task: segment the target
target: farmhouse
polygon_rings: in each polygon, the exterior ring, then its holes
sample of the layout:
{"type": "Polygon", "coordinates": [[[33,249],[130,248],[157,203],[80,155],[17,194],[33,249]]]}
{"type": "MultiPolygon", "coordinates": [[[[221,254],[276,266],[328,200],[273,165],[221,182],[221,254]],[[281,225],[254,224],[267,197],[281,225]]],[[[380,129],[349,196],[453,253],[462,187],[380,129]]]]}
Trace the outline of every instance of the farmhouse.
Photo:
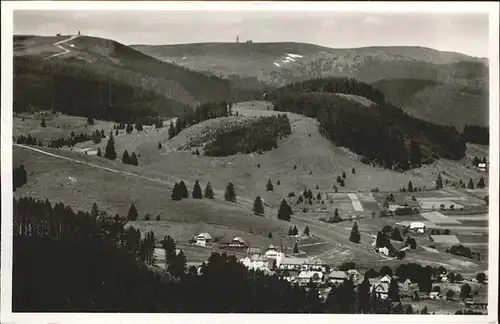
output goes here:
{"type": "Polygon", "coordinates": [[[478,169],[483,172],[487,171],[487,163],[479,163],[478,165],[478,169]]]}
{"type": "Polygon", "coordinates": [[[195,237],[197,245],[206,246],[206,243],[208,243],[212,241],[212,237],[210,234],[206,233],[201,233],[195,237]]]}
{"type": "Polygon", "coordinates": [[[387,299],[388,295],[389,288],[389,284],[384,282],[379,282],[377,283],[376,283],[372,286],[371,287],[370,291],[375,294],[378,298],[383,299],[387,299]]]}
{"type": "Polygon", "coordinates": [[[425,232],[425,224],[421,222],[411,222],[409,228],[410,226],[410,230],[417,233],[421,233],[421,234],[425,232]]]}
{"type": "Polygon", "coordinates": [[[264,271],[269,270],[268,261],[266,258],[260,255],[252,255],[251,257],[247,257],[240,259],[240,262],[248,268],[251,269],[264,271]]]}
{"type": "Polygon", "coordinates": [[[332,271],[328,276],[328,281],[333,284],[342,284],[347,278],[347,276],[345,272],[341,271],[332,271]]]}
{"type": "Polygon", "coordinates": [[[376,248],[376,252],[377,252],[383,255],[388,256],[389,254],[389,249],[386,247],[378,247],[380,248],[376,248]]]}
{"type": "Polygon", "coordinates": [[[229,247],[239,247],[237,248],[245,247],[245,243],[243,239],[239,237],[235,237],[229,244],[229,247]]]}
{"type": "Polygon", "coordinates": [[[301,285],[305,285],[311,281],[315,283],[320,283],[323,279],[323,273],[318,271],[301,271],[299,274],[298,279],[298,283],[301,285]]]}
{"type": "Polygon", "coordinates": [[[356,282],[357,281],[359,277],[359,273],[358,271],[354,269],[351,269],[347,271],[347,274],[348,278],[354,282],[356,282]]]}

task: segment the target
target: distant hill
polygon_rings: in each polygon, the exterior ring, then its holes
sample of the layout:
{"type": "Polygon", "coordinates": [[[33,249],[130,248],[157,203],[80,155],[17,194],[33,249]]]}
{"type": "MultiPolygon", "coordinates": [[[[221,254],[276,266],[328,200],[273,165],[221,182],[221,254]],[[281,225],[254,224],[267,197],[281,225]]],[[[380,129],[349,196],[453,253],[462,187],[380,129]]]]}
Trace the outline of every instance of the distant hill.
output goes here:
{"type": "Polygon", "coordinates": [[[68,106],[83,106],[80,108],[71,108],[71,112],[85,115],[85,105],[90,105],[96,109],[109,106],[111,96],[112,105],[117,109],[121,107],[140,111],[144,109],[154,111],[161,115],[169,116],[182,114],[186,105],[195,105],[205,102],[229,99],[231,94],[230,82],[214,76],[192,71],[182,67],[160,61],[115,41],[101,38],[82,36],[58,45],[69,52],[59,55],[64,51],[53,44],[70,38],[64,37],[14,36],[15,104],[15,110],[22,111],[28,109],[28,105],[43,109],[54,109],[68,112],[68,106]],[[68,95],[81,91],[80,99],[74,100],[80,96],[68,95]],[[50,98],[50,104],[46,101],[50,98]]]}
{"type": "Polygon", "coordinates": [[[390,47],[371,47],[344,49],[335,49],[309,44],[295,43],[199,43],[197,44],[162,45],[132,45],[131,47],[159,59],[197,70],[224,76],[235,74],[249,78],[254,78],[271,86],[280,86],[293,82],[298,82],[316,78],[333,77],[352,77],[364,82],[373,83],[385,93],[390,101],[403,107],[405,111],[416,117],[442,124],[451,125],[461,129],[465,122],[480,125],[488,125],[488,59],[472,57],[461,53],[441,51],[423,47],[394,46],[390,47]],[[417,90],[419,83],[428,85],[417,90]]]}

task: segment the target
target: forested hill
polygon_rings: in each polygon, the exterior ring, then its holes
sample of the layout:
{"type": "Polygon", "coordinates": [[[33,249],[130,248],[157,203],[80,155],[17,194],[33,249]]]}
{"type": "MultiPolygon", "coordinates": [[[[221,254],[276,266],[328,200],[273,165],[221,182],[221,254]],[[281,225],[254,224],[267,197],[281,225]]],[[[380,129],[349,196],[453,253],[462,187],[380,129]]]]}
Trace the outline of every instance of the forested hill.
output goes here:
{"type": "Polygon", "coordinates": [[[318,119],[321,134],[329,139],[336,145],[346,147],[354,152],[363,156],[363,161],[367,163],[375,163],[384,167],[399,170],[406,170],[431,162],[437,158],[462,159],[465,154],[465,141],[454,127],[440,126],[410,116],[397,107],[386,101],[383,94],[371,85],[351,79],[343,78],[325,78],[290,84],[269,94],[269,98],[274,101],[275,110],[295,112],[318,119]],[[367,106],[345,97],[333,95],[339,93],[361,96],[371,100],[375,104],[367,106]]]}
{"type": "Polygon", "coordinates": [[[230,81],[212,75],[208,75],[158,60],[112,40],[93,37],[82,36],[61,44],[69,52],[53,57],[49,57],[62,51],[53,45],[53,42],[65,40],[69,38],[54,39],[49,37],[29,36],[14,36],[14,67],[15,111],[22,111],[33,109],[53,109],[68,113],[86,116],[90,106],[96,117],[109,116],[109,112],[101,111],[111,105],[116,111],[111,113],[114,120],[121,121],[134,115],[155,114],[169,116],[182,114],[186,105],[195,106],[201,103],[231,99],[231,88],[230,81]]]}

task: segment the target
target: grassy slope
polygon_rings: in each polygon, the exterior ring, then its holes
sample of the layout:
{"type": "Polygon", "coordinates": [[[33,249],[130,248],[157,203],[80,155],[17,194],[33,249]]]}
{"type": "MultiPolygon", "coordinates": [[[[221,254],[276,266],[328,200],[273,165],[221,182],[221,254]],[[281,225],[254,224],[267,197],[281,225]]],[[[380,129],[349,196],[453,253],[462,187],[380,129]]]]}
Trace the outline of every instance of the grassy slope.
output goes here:
{"type": "MultiPolygon", "coordinates": [[[[293,242],[285,237],[290,223],[278,221],[276,217],[278,202],[291,191],[299,192],[307,185],[316,194],[315,185],[319,184],[320,192],[331,191],[336,176],[345,170],[347,174],[346,191],[367,190],[377,186],[383,189],[396,189],[406,184],[409,179],[417,186],[425,185],[430,187],[438,169],[444,167],[451,173],[462,173],[464,168],[457,162],[453,169],[444,160],[404,175],[364,165],[349,153],[332,145],[319,135],[314,121],[303,116],[288,114],[293,126],[291,135],[279,144],[279,148],[261,155],[240,155],[224,158],[197,157],[188,152],[169,151],[169,142],[182,141],[182,133],[172,141],[167,140],[167,129],[117,136],[117,147],[119,154],[125,145],[141,153],[139,168],[100,158],[59,150],[45,150],[121,171],[137,173],[141,176],[130,176],[35,153],[22,148],[14,147],[14,165],[24,164],[28,172],[29,182],[14,195],[28,195],[62,201],[76,208],[89,209],[94,201],[105,211],[125,215],[131,202],[135,202],[142,220],[145,213],[161,216],[161,221],[138,221],[133,224],[144,229],[153,229],[158,238],[170,233],[182,243],[197,232],[208,231],[226,238],[241,236],[253,245],[264,247],[272,241],[266,237],[269,232],[273,233],[273,243],[293,247],[293,242]],[[185,180],[190,191],[195,180],[199,179],[203,188],[207,181],[211,181],[216,191],[216,200],[191,200],[174,202],[169,199],[173,181],[185,180]],[[255,216],[250,212],[255,195],[261,195],[270,206],[266,208],[266,218],[255,216]],[[228,181],[233,181],[237,187],[238,200],[236,204],[223,201],[223,191],[228,181]],[[270,177],[275,182],[275,192],[265,192],[265,184],[270,177]],[[155,148],[158,140],[163,140],[164,148],[160,154],[154,149],[142,151],[144,147],[155,148]],[[349,172],[353,165],[357,168],[355,176],[349,172]],[[276,185],[278,178],[282,185],[276,185]],[[297,170],[292,169],[297,163],[297,170]]],[[[383,264],[396,265],[402,261],[385,259],[371,252],[371,236],[385,224],[398,221],[394,219],[366,218],[358,221],[362,232],[362,244],[352,244],[348,239],[352,223],[348,222],[335,225],[328,225],[317,221],[321,215],[296,211],[291,221],[301,230],[308,225],[314,238],[311,242],[322,243],[308,246],[306,240],[300,244],[311,255],[317,255],[334,264],[347,260],[355,260],[362,268],[379,267],[383,264]]],[[[474,267],[463,259],[443,253],[435,253],[419,249],[410,253],[403,262],[415,261],[420,263],[439,264],[462,271],[474,272],[483,267],[483,262],[474,267]]],[[[266,109],[266,103],[258,102],[240,103],[235,110],[246,116],[267,115],[276,113],[266,109]]],[[[370,209],[379,210],[377,203],[370,209]]],[[[342,211],[344,217],[349,213],[342,211]]]]}

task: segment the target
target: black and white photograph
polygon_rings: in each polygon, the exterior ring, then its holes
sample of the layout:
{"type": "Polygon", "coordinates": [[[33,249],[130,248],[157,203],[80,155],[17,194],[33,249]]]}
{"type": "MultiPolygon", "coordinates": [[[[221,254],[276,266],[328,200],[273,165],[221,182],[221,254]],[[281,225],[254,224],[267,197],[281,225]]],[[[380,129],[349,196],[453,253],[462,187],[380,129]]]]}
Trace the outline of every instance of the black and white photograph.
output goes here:
{"type": "MultiPolygon", "coordinates": [[[[412,315],[396,319],[403,322],[498,322],[498,37],[498,3],[370,3],[240,2],[27,2],[2,2],[2,58],[1,155],[2,206],[1,313],[3,323],[34,323],[37,318],[65,323],[62,316],[80,313],[203,314],[226,314],[329,314],[320,321],[331,322],[340,314],[347,321],[381,321],[376,315],[412,315]]],[[[202,321],[203,317],[185,317],[180,323],[202,321]]]]}

